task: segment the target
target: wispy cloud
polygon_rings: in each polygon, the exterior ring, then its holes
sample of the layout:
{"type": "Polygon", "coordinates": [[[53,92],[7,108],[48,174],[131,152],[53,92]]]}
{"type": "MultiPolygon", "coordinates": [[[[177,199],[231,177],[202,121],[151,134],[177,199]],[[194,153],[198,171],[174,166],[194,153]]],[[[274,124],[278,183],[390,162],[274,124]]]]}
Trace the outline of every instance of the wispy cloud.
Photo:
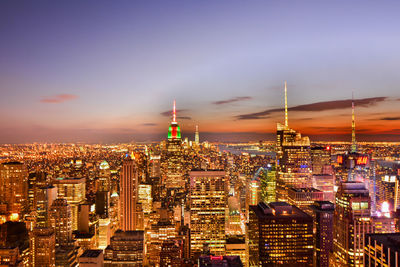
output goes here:
{"type": "Polygon", "coordinates": [[[47,97],[42,97],[42,100],[41,98],[40,102],[45,103],[62,103],[68,101],[74,100],[78,98],[78,96],[77,95],[69,94],[60,94],[56,95],[47,97]]]}
{"type": "MultiPolygon", "coordinates": [[[[173,110],[171,109],[172,110],[165,111],[160,113],[161,115],[167,117],[171,117],[172,115],[173,110]]],[[[183,109],[177,109],[176,111],[179,115],[179,113],[183,113],[189,110],[183,109]]]]}
{"type": "Polygon", "coordinates": [[[145,126],[157,126],[157,124],[155,123],[143,123],[140,125],[145,126]]]}
{"type": "Polygon", "coordinates": [[[382,117],[384,118],[380,118],[380,120],[389,121],[395,121],[400,120],[400,117],[382,117]]]}
{"type": "Polygon", "coordinates": [[[178,116],[177,119],[186,120],[190,120],[193,119],[189,116],[178,116]]]}
{"type": "MultiPolygon", "coordinates": [[[[345,100],[339,100],[318,102],[309,104],[301,105],[296,106],[288,108],[289,111],[321,111],[341,109],[350,108],[352,101],[350,98],[345,100]]],[[[277,108],[273,109],[270,109],[259,112],[239,115],[236,116],[236,119],[240,120],[244,120],[261,119],[268,118],[272,114],[276,112],[282,112],[285,108],[277,108]]],[[[374,98],[354,99],[356,107],[368,107],[381,102],[385,101],[388,97],[372,97],[374,98]]]]}
{"type": "Polygon", "coordinates": [[[240,97],[236,97],[229,99],[223,100],[212,102],[213,104],[218,105],[223,105],[237,102],[242,101],[250,100],[253,98],[249,96],[242,96],[240,97]]]}

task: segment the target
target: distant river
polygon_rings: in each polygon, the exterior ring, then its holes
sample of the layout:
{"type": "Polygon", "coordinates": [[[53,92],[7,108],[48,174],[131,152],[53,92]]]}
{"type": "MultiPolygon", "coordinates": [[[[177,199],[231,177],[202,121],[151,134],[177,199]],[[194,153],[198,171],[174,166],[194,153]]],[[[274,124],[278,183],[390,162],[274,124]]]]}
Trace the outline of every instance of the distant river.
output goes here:
{"type": "Polygon", "coordinates": [[[221,152],[226,151],[236,155],[241,155],[242,153],[246,153],[256,155],[262,155],[275,156],[275,152],[268,152],[260,151],[253,149],[249,146],[234,146],[234,147],[226,145],[219,145],[219,148],[221,152]]]}

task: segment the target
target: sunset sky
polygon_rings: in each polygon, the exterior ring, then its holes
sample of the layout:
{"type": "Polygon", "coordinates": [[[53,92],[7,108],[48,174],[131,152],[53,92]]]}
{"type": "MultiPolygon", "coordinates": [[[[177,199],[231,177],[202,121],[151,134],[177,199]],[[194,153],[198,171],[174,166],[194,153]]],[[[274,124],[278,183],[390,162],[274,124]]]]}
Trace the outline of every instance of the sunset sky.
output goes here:
{"type": "Polygon", "coordinates": [[[350,140],[352,91],[355,99],[357,136],[359,140],[400,140],[400,1],[154,1],[6,1],[0,3],[0,143],[51,142],[119,142],[165,139],[171,116],[172,102],[176,99],[179,123],[185,136],[193,139],[195,124],[199,125],[201,139],[220,140],[256,140],[273,138],[277,122],[283,121],[284,81],[288,82],[289,126],[316,140],[350,140]]]}

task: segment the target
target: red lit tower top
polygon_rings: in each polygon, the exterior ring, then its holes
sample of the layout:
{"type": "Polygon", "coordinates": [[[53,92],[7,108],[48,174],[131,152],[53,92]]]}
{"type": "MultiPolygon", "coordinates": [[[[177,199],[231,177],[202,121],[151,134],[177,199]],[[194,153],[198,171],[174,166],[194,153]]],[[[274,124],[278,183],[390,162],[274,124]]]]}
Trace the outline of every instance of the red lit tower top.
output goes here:
{"type": "Polygon", "coordinates": [[[176,120],[176,103],[174,99],[173,106],[173,119],[169,127],[168,135],[168,139],[171,140],[177,139],[181,139],[181,135],[180,128],[176,120]]]}

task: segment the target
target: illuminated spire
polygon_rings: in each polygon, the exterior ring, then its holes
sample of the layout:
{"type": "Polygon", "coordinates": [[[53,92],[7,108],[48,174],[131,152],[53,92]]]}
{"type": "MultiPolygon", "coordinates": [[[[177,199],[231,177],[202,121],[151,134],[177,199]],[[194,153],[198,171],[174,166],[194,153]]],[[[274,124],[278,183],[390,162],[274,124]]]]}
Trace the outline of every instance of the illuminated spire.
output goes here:
{"type": "Polygon", "coordinates": [[[181,139],[181,135],[180,128],[176,120],[176,102],[174,99],[173,106],[173,119],[169,127],[168,134],[168,138],[169,140],[174,139],[181,139]]]}
{"type": "Polygon", "coordinates": [[[174,99],[173,106],[173,122],[176,122],[176,102],[174,99]]]}
{"type": "Polygon", "coordinates": [[[285,80],[285,126],[288,127],[288,114],[287,99],[287,83],[285,80]]]}
{"type": "Polygon", "coordinates": [[[354,96],[352,92],[352,141],[351,152],[356,152],[357,150],[356,140],[355,133],[355,113],[354,96]]]}

